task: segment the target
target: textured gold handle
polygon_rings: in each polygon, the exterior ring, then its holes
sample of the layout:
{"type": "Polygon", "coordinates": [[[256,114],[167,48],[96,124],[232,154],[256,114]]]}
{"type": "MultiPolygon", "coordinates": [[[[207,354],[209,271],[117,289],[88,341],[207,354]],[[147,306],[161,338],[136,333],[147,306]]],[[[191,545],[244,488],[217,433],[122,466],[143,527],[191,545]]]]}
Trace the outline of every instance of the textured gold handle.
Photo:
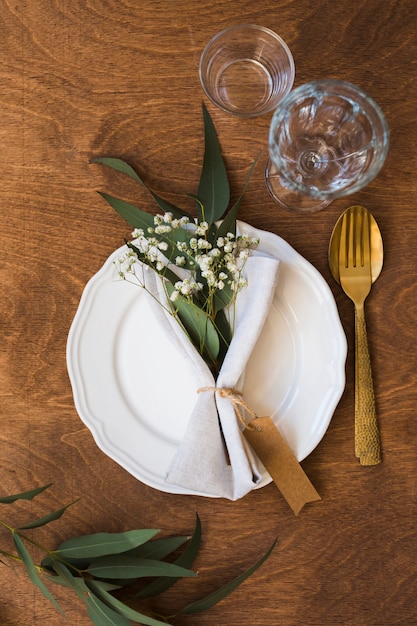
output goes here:
{"type": "Polygon", "coordinates": [[[361,465],[375,465],[381,462],[381,453],[379,432],[377,418],[372,373],[370,356],[369,352],[364,307],[356,305],[355,310],[355,350],[356,354],[355,373],[355,452],[360,461],[361,465]]]}

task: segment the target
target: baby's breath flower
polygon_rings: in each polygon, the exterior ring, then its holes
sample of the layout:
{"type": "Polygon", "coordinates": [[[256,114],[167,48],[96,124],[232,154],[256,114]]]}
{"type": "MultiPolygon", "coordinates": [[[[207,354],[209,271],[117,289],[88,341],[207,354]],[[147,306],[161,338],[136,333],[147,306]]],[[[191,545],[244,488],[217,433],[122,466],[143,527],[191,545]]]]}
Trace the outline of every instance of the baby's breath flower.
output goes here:
{"type": "Polygon", "coordinates": [[[163,216],[163,221],[168,224],[172,222],[173,218],[173,216],[172,212],[166,212],[163,216]]]}
{"type": "Polygon", "coordinates": [[[183,256],[176,256],[175,261],[175,265],[179,267],[180,267],[184,266],[186,262],[186,258],[183,256]]]}
{"type": "Polygon", "coordinates": [[[252,238],[245,234],[244,234],[239,237],[238,237],[237,241],[240,246],[244,248],[255,248],[259,245],[260,241],[259,238],[254,237],[252,238]]]}
{"type": "Polygon", "coordinates": [[[165,234],[171,232],[172,229],[170,225],[163,224],[165,225],[159,225],[155,227],[155,233],[160,235],[161,234],[165,234]]]}
{"type": "Polygon", "coordinates": [[[197,248],[201,250],[202,249],[208,250],[212,247],[210,242],[204,239],[200,238],[197,242],[197,248]]]}
{"type": "Polygon", "coordinates": [[[134,250],[128,249],[124,255],[120,257],[115,263],[118,273],[121,278],[125,278],[126,274],[134,273],[133,265],[138,261],[138,256],[134,250]]]}
{"type": "Polygon", "coordinates": [[[186,252],[187,250],[187,246],[186,242],[180,241],[178,241],[176,245],[178,250],[181,252],[186,252]]]}
{"type": "Polygon", "coordinates": [[[208,223],[206,222],[201,222],[201,223],[197,225],[195,233],[200,236],[205,236],[206,233],[209,227],[208,223]]]}
{"type": "Polygon", "coordinates": [[[200,255],[195,258],[195,259],[198,265],[202,271],[208,270],[211,266],[213,263],[213,258],[207,255],[200,255]]]}
{"type": "Polygon", "coordinates": [[[167,242],[159,242],[157,247],[162,251],[166,251],[168,250],[168,246],[167,242]]]}
{"type": "Polygon", "coordinates": [[[156,245],[151,245],[147,251],[147,257],[152,263],[156,261],[159,257],[159,251],[156,245]]]}
{"type": "Polygon", "coordinates": [[[175,287],[181,294],[185,296],[189,296],[192,292],[193,288],[193,284],[191,280],[189,279],[183,279],[185,280],[176,283],[175,287]]]}
{"type": "Polygon", "coordinates": [[[215,274],[211,269],[208,269],[201,272],[202,277],[205,278],[206,281],[209,287],[213,287],[216,283],[216,279],[215,274]]]}
{"type": "Polygon", "coordinates": [[[177,300],[180,294],[178,293],[180,292],[176,290],[172,292],[170,298],[171,301],[174,302],[177,300]]]}

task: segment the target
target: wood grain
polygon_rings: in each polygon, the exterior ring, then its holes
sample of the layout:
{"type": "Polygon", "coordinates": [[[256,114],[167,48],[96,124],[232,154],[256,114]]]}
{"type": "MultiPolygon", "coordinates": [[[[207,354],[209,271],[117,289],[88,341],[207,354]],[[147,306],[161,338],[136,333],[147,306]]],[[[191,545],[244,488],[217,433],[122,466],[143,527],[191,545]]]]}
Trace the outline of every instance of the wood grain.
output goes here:
{"type": "MultiPolygon", "coordinates": [[[[227,623],[234,626],[412,626],[417,623],[417,424],[416,420],[417,358],[415,349],[417,236],[416,199],[417,10],[413,0],[378,1],[240,0],[178,0],[174,2],[123,0],[4,0],[0,4],[1,199],[0,316],[0,468],[1,492],[7,495],[52,481],[53,487],[38,500],[0,509],[0,516],[19,523],[81,497],[62,519],[35,533],[38,540],[52,547],[71,535],[100,531],[121,531],[142,526],[159,527],[164,534],[191,532],[196,510],[202,519],[204,540],[197,564],[200,574],[196,583],[187,581],[172,590],[162,603],[171,610],[212,590],[250,566],[278,536],[276,551],[256,575],[210,612],[177,620],[175,624],[198,626],[227,623]],[[384,461],[374,468],[360,468],[353,451],[354,314],[352,305],[331,278],[327,263],[327,249],[332,227],[351,199],[338,200],[316,215],[297,217],[275,206],[263,184],[269,116],[243,122],[209,106],[219,134],[235,195],[239,192],[254,157],[263,152],[241,210],[241,219],[282,236],[321,272],[334,293],[349,344],[346,389],[323,441],[302,465],[323,498],[294,517],[272,484],[236,502],[164,494],[141,484],[100,451],[76,414],[65,364],[66,337],[85,284],[130,231],[95,193],[101,188],[148,205],[148,198],[88,161],[95,155],[120,156],[132,162],[155,189],[188,206],[185,194],[196,190],[202,159],[203,136],[198,63],[203,46],[219,29],[237,22],[262,23],[279,33],[291,47],[296,63],[296,85],[317,77],[336,77],[361,85],[381,104],[392,130],[388,161],[375,181],[351,200],[368,208],[378,221],[385,243],[385,267],[367,302],[366,313],[384,461]]],[[[64,589],[55,591],[67,614],[66,620],[29,584],[23,570],[0,565],[0,622],[3,626],[62,625],[84,626],[90,623],[85,611],[64,589]]],[[[0,530],[0,548],[11,548],[7,534],[0,530]]]]}

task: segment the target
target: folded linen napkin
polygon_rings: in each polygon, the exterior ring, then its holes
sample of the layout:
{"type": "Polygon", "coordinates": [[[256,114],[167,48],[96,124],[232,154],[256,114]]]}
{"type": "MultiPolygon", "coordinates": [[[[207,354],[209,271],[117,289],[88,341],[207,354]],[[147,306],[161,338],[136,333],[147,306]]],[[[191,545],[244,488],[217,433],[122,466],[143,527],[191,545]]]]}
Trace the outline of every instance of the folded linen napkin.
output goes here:
{"type": "MultiPolygon", "coordinates": [[[[177,322],[155,303],[155,315],[159,316],[161,328],[182,356],[191,362],[195,378],[196,400],[183,438],[167,472],[165,482],[193,491],[234,500],[241,498],[260,483],[263,467],[243,435],[243,427],[236,415],[233,402],[228,398],[216,393],[216,389],[241,389],[246,365],[261,331],[273,298],[278,277],[279,260],[255,251],[247,260],[244,269],[247,285],[237,294],[234,334],[216,382],[206,363],[191,343],[177,322]]],[[[146,287],[160,300],[165,297],[159,278],[152,272],[147,272],[146,287]]]]}

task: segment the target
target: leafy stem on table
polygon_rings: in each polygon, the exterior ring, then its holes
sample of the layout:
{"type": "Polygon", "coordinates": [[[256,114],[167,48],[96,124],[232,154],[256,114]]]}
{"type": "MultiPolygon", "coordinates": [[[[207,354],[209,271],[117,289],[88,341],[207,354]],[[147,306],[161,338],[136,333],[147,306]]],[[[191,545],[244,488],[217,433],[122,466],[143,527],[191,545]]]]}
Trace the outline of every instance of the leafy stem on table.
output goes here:
{"type": "MultiPolygon", "coordinates": [[[[167,626],[180,615],[190,614],[208,610],[228,595],[257,570],[269,556],[274,548],[276,540],[255,564],[236,578],[207,596],[188,605],[170,616],[166,616],[155,613],[151,615],[122,600],[123,592],[133,592],[135,606],[145,599],[161,594],[182,578],[195,578],[197,574],[191,568],[200,548],[202,531],[200,519],[197,514],[192,536],[176,536],[156,539],[158,529],[141,529],[115,533],[100,532],[71,538],[63,542],[54,550],[50,550],[31,538],[24,531],[37,529],[61,518],[68,508],[75,504],[78,500],[18,527],[0,518],[0,526],[11,533],[16,553],[0,549],[0,555],[9,560],[23,564],[30,580],[63,615],[63,610],[49,589],[51,583],[68,588],[85,604],[89,618],[95,626],[129,626],[136,623],[145,626],[167,626]],[[34,562],[30,548],[35,548],[45,555],[40,564],[34,562]]],[[[20,500],[32,500],[49,488],[51,483],[41,487],[9,496],[0,497],[0,504],[9,505],[20,500]]],[[[0,559],[1,564],[6,565],[5,561],[0,559]]]]}

